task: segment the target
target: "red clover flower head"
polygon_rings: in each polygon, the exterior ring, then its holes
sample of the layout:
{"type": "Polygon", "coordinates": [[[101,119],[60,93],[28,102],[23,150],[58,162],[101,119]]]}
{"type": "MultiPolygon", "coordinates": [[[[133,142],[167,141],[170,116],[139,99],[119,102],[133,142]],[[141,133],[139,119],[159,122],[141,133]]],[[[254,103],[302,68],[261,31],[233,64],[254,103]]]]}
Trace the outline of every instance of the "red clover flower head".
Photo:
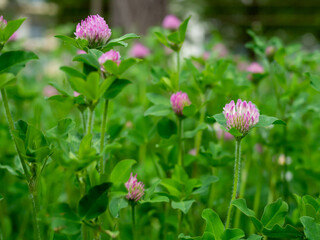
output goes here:
{"type": "Polygon", "coordinates": [[[144,194],[144,185],[142,182],[138,182],[137,179],[137,173],[133,178],[133,176],[132,172],[129,179],[125,184],[126,189],[127,187],[128,193],[126,197],[129,200],[133,200],[131,201],[137,202],[141,199],[144,194]]]}
{"type": "Polygon", "coordinates": [[[241,99],[238,99],[236,105],[233,100],[223,108],[223,113],[226,119],[227,127],[228,131],[232,128],[234,128],[244,135],[246,135],[252,127],[254,127],[259,121],[259,116],[260,116],[259,112],[257,108],[251,101],[247,103],[246,101],[242,101],[241,99]]]}
{"type": "Polygon", "coordinates": [[[170,99],[173,110],[174,111],[176,115],[181,116],[183,115],[183,109],[185,106],[189,106],[191,103],[188,97],[187,93],[182,93],[184,92],[180,91],[178,93],[172,94],[170,99]]]}
{"type": "Polygon", "coordinates": [[[111,30],[105,20],[97,14],[98,15],[92,15],[88,16],[85,20],[81,20],[81,23],[78,23],[75,34],[77,40],[78,39],[84,39],[88,40],[89,44],[89,47],[95,48],[96,47],[100,47],[107,43],[111,35],[111,30]]]}

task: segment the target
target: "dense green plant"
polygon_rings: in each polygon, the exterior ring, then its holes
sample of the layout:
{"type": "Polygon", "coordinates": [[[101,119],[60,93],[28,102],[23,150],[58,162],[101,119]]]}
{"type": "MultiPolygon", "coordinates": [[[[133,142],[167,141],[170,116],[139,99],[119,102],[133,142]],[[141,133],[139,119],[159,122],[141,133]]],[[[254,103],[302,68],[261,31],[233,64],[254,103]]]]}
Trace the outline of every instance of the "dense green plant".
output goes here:
{"type": "MultiPolygon", "coordinates": [[[[177,239],[251,239],[317,239],[320,233],[319,200],[319,151],[318,140],[320,101],[319,52],[310,53],[302,50],[300,45],[284,45],[279,38],[265,39],[249,31],[252,41],[246,45],[262,66],[257,73],[238,69],[239,61],[248,62],[247,58],[239,59],[230,54],[222,57],[214,53],[207,59],[199,56],[183,57],[184,45],[187,38],[189,17],[175,31],[156,27],[142,40],[151,50],[151,54],[141,59],[129,57],[128,40],[138,40],[138,36],[131,33],[116,38],[108,32],[102,34],[106,39],[89,38],[78,29],[75,37],[56,35],[61,45],[52,55],[39,53],[40,60],[33,62],[24,70],[25,63],[38,58],[34,53],[18,50],[22,46],[8,40],[25,19],[10,21],[1,27],[0,81],[1,97],[1,116],[7,116],[7,121],[0,117],[1,186],[0,191],[0,239],[177,239]],[[248,101],[249,110],[260,116],[246,126],[243,118],[237,118],[236,124],[230,124],[226,103],[240,98],[248,101]],[[60,71],[53,76],[44,71],[46,58],[59,63],[60,71]],[[54,94],[40,93],[45,84],[55,90],[54,94]],[[43,72],[42,82],[37,82],[37,75],[43,72]]],[[[104,21],[99,15],[94,20],[104,21]]]]}

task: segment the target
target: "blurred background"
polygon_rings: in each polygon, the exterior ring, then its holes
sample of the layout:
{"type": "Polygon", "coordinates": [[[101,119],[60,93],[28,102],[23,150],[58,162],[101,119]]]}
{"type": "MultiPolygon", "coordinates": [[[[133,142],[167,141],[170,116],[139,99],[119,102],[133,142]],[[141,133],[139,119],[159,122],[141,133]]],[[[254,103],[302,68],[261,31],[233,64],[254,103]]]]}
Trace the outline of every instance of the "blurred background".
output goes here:
{"type": "Polygon", "coordinates": [[[57,33],[56,27],[64,27],[65,31],[69,30],[71,35],[76,23],[90,14],[99,14],[105,18],[112,29],[118,28],[125,32],[133,32],[145,35],[150,27],[161,25],[164,16],[170,13],[177,15],[181,20],[192,14],[189,31],[189,35],[196,39],[196,44],[202,44],[206,39],[214,37],[223,40],[228,48],[236,52],[245,51],[244,45],[250,38],[245,30],[252,29],[257,33],[268,37],[276,36],[286,42],[300,42],[306,49],[313,49],[317,47],[319,35],[320,17],[320,1],[316,0],[301,1],[296,0],[190,0],[64,0],[0,0],[0,14],[5,16],[8,20],[20,17],[28,17],[27,21],[17,35],[29,39],[26,44],[30,47],[54,47],[56,39],[50,37],[57,33]]]}

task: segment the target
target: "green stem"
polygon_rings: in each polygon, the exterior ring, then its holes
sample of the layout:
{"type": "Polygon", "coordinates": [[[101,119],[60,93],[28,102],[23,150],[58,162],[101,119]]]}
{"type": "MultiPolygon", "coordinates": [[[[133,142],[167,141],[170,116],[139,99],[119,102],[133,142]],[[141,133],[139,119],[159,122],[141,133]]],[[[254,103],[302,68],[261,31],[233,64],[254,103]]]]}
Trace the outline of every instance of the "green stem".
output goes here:
{"type": "Polygon", "coordinates": [[[146,154],[147,146],[144,142],[141,146],[140,144],[139,151],[139,160],[140,164],[145,162],[146,154]]]}
{"type": "Polygon", "coordinates": [[[176,86],[179,91],[179,86],[180,72],[180,50],[178,50],[177,53],[177,79],[176,86]]]}
{"type": "Polygon", "coordinates": [[[15,129],[14,123],[10,112],[7,95],[5,89],[1,89],[1,93],[4,104],[5,110],[6,115],[9,127],[9,130],[15,145],[16,150],[18,154],[20,162],[23,168],[24,173],[29,186],[29,192],[31,193],[32,203],[32,209],[34,232],[34,236],[36,240],[41,240],[40,229],[40,228],[37,221],[37,211],[36,194],[36,190],[30,187],[34,180],[31,177],[26,164],[19,149],[16,141],[12,133],[16,130],[15,129]]]}
{"type": "MultiPolygon", "coordinates": [[[[216,186],[213,184],[211,184],[209,197],[208,198],[208,205],[210,209],[211,207],[212,209],[214,200],[216,193],[216,186]]],[[[215,168],[211,167],[211,171],[213,176],[218,173],[216,172],[217,170],[215,168]]]]}
{"type": "Polygon", "coordinates": [[[32,208],[33,212],[32,217],[33,215],[34,229],[34,235],[35,239],[41,240],[40,228],[37,220],[38,205],[37,204],[37,197],[36,192],[31,191],[32,208]]]}
{"type": "MultiPolygon", "coordinates": [[[[262,175],[261,171],[259,175],[258,173],[257,186],[257,187],[254,198],[254,203],[253,210],[257,215],[259,210],[260,204],[261,195],[262,185],[262,180],[260,176],[262,175]]],[[[251,224],[250,227],[250,233],[254,233],[255,231],[255,229],[253,224],[251,224]]]]}
{"type": "Polygon", "coordinates": [[[92,109],[90,108],[89,112],[89,116],[87,130],[87,134],[88,134],[92,133],[93,123],[94,109],[92,109]]]}
{"type": "MultiPolygon", "coordinates": [[[[84,177],[86,174],[85,170],[84,172],[80,172],[78,175],[78,179],[80,184],[80,192],[82,198],[86,193],[86,185],[84,177]]],[[[82,222],[82,227],[81,231],[82,235],[82,240],[87,240],[88,238],[88,229],[85,223],[86,222],[82,222]]]]}
{"type": "Polygon", "coordinates": [[[135,234],[136,234],[135,229],[136,231],[135,222],[135,203],[132,201],[131,205],[132,209],[132,232],[133,240],[134,240],[136,239],[135,234]]]}
{"type": "MultiPolygon", "coordinates": [[[[239,194],[239,198],[243,198],[244,196],[246,186],[247,182],[248,173],[250,168],[251,162],[251,156],[249,156],[245,165],[245,166],[244,170],[241,175],[241,180],[239,194]]],[[[239,226],[241,211],[237,209],[236,212],[234,225],[237,229],[239,226]]]]}
{"type": "Polygon", "coordinates": [[[109,102],[107,98],[105,101],[103,115],[102,123],[101,127],[101,131],[100,148],[100,154],[102,155],[100,159],[99,169],[100,173],[100,177],[101,179],[103,172],[104,174],[104,158],[102,153],[104,148],[104,143],[106,127],[107,118],[108,108],[108,104],[109,102]]]}
{"type": "MultiPolygon", "coordinates": [[[[195,143],[194,141],[195,151],[195,155],[197,156],[199,152],[201,145],[203,131],[199,130],[201,131],[198,131],[195,137],[195,143]]],[[[205,105],[200,111],[199,126],[204,122],[206,110],[206,109],[205,105]]],[[[198,165],[196,160],[192,165],[192,176],[195,177],[197,176],[198,169],[198,165]]],[[[203,94],[201,94],[201,99],[202,105],[205,101],[205,98],[203,94]]]]}
{"type": "Polygon", "coordinates": [[[226,221],[225,228],[229,228],[231,219],[232,207],[232,201],[235,200],[237,195],[239,182],[240,173],[241,165],[241,139],[236,139],[235,156],[234,175],[233,191],[232,196],[229,207],[226,221]]]}
{"type": "Polygon", "coordinates": [[[178,134],[177,132],[178,136],[178,165],[182,166],[182,167],[184,166],[182,152],[182,119],[179,117],[177,117],[177,121],[178,129],[177,128],[178,134]]]}
{"type": "Polygon", "coordinates": [[[28,182],[30,181],[30,175],[28,171],[27,166],[18,147],[15,139],[13,135],[13,133],[15,130],[14,124],[10,111],[7,96],[5,89],[1,89],[1,93],[5,109],[5,111],[7,119],[9,126],[10,133],[14,142],[16,148],[17,154],[18,152],[19,159],[24,171],[24,173],[28,182]]]}
{"type": "Polygon", "coordinates": [[[182,226],[182,220],[183,216],[181,211],[179,209],[178,212],[178,226],[177,230],[178,232],[178,236],[181,232],[182,226]]]}
{"type": "MultiPolygon", "coordinates": [[[[199,152],[199,150],[201,146],[202,135],[203,131],[199,131],[196,136],[195,138],[195,142],[196,156],[199,152]]],[[[204,122],[206,109],[204,106],[200,112],[200,114],[199,125],[200,125],[204,122]]]]}
{"type": "Polygon", "coordinates": [[[83,131],[85,135],[86,132],[86,121],[84,111],[81,111],[81,115],[83,124],[83,131]]]}

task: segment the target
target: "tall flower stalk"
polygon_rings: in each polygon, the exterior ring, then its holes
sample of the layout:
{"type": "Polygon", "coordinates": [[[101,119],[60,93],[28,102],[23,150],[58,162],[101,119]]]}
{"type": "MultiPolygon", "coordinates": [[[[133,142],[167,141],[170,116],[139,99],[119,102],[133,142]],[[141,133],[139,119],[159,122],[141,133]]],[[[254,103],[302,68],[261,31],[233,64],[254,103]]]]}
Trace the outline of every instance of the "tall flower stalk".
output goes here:
{"type": "MultiPolygon", "coordinates": [[[[104,103],[103,117],[101,125],[101,131],[100,148],[100,153],[102,154],[104,148],[105,138],[106,125],[107,121],[107,116],[109,101],[107,98],[104,103]]],[[[104,158],[105,157],[101,156],[99,165],[100,177],[101,177],[104,172],[104,158]]]]}
{"type": "Polygon", "coordinates": [[[133,240],[137,239],[136,238],[136,230],[135,211],[135,207],[139,200],[143,197],[144,193],[144,186],[143,182],[138,182],[137,179],[137,173],[134,177],[132,173],[131,174],[129,179],[125,184],[126,189],[127,187],[128,193],[126,197],[128,199],[131,206],[132,212],[132,232],[133,240]]]}
{"type": "MultiPolygon", "coordinates": [[[[102,121],[101,126],[100,146],[100,151],[101,155],[99,163],[99,164],[100,179],[102,183],[102,176],[104,172],[104,158],[102,154],[104,146],[105,140],[105,135],[107,120],[107,116],[109,103],[109,99],[105,99],[104,106],[102,121]]],[[[120,53],[117,51],[111,50],[101,55],[98,61],[101,66],[101,70],[105,78],[107,77],[108,73],[107,74],[108,69],[106,69],[103,65],[106,61],[110,60],[114,62],[118,65],[121,63],[120,57],[121,59],[120,53]]]]}
{"type": "Polygon", "coordinates": [[[6,116],[9,127],[9,130],[14,142],[17,153],[19,157],[20,162],[23,168],[23,171],[27,181],[32,202],[32,213],[34,232],[34,236],[35,240],[41,240],[40,226],[37,220],[38,205],[37,204],[37,188],[36,177],[31,177],[24,159],[19,149],[16,141],[13,135],[13,132],[16,131],[14,124],[14,122],[10,112],[7,95],[5,89],[1,89],[1,93],[5,109],[6,116]]]}
{"type": "MultiPolygon", "coordinates": [[[[20,162],[22,166],[25,177],[28,184],[28,187],[31,198],[32,204],[32,215],[34,231],[34,239],[37,240],[41,240],[41,236],[40,227],[37,218],[38,213],[37,194],[37,178],[36,173],[30,173],[28,169],[28,167],[22,154],[19,148],[16,140],[13,134],[16,130],[12,116],[10,112],[9,104],[6,91],[4,87],[1,90],[1,94],[5,110],[5,113],[6,117],[9,127],[9,131],[13,141],[15,145],[16,151],[18,155],[20,162]]],[[[0,16],[0,30],[3,31],[6,27],[8,23],[3,17],[4,16],[0,16]]],[[[2,43],[0,47],[0,51],[1,51],[4,45],[4,43],[2,43]]]]}
{"type": "Polygon", "coordinates": [[[232,101],[228,104],[225,105],[223,113],[226,119],[226,129],[232,132],[236,132],[235,135],[236,142],[235,149],[235,153],[234,174],[232,195],[228,211],[227,216],[225,227],[228,228],[230,225],[232,214],[232,201],[236,199],[238,192],[241,170],[241,142],[242,138],[246,136],[249,132],[259,121],[259,117],[260,115],[258,110],[255,105],[250,102],[243,101],[239,98],[236,104],[232,101]]]}
{"type": "Polygon", "coordinates": [[[230,224],[231,219],[232,205],[232,201],[235,200],[238,192],[238,187],[240,178],[241,166],[241,138],[237,138],[239,139],[236,139],[235,153],[234,173],[233,185],[232,196],[228,211],[226,223],[226,228],[228,228],[230,224]]]}
{"type": "Polygon", "coordinates": [[[178,140],[178,164],[183,167],[184,163],[183,162],[183,152],[182,141],[183,127],[182,125],[184,116],[183,115],[183,110],[185,106],[189,106],[191,103],[187,94],[180,91],[176,93],[171,95],[170,101],[171,101],[172,108],[177,117],[177,124],[178,128],[177,132],[178,140]]]}

